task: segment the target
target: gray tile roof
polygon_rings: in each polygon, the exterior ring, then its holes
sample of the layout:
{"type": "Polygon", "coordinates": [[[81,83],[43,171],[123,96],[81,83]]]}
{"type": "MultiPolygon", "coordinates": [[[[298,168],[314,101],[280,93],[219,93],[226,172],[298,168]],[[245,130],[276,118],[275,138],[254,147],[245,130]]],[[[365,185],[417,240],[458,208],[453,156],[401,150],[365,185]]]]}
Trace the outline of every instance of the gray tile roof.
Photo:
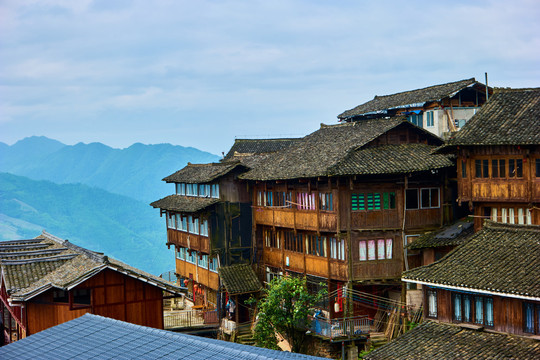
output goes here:
{"type": "Polygon", "coordinates": [[[295,144],[300,138],[277,138],[275,139],[236,139],[233,145],[226,155],[224,159],[227,160],[233,159],[235,155],[244,154],[251,154],[249,155],[258,154],[269,153],[281,150],[295,144]]]}
{"type": "Polygon", "coordinates": [[[0,348],[0,358],[21,360],[26,359],[106,359],[181,359],[191,360],[220,359],[226,360],[255,359],[274,359],[278,360],[295,359],[322,359],[322,358],[261,348],[218,340],[155,329],[90,314],[86,314],[78,318],[50,328],[0,348]]]}
{"type": "Polygon", "coordinates": [[[17,240],[0,242],[0,265],[8,294],[13,301],[25,301],[42,292],[53,287],[63,289],[77,285],[101,271],[107,268],[141,278],[169,292],[180,293],[181,289],[174,284],[101,254],[80,247],[65,240],[60,239],[44,231],[38,238],[30,240],[17,240]]]}
{"type": "Polygon", "coordinates": [[[473,222],[471,221],[462,220],[438,230],[434,231],[431,231],[421,235],[417,238],[412,243],[407,246],[410,249],[418,249],[440,247],[461,245],[470,239],[474,232],[473,222]]]}
{"type": "Polygon", "coordinates": [[[408,173],[432,170],[450,167],[454,166],[453,162],[446,156],[439,154],[431,154],[436,147],[430,145],[418,143],[406,144],[386,145],[355,150],[337,164],[330,168],[329,172],[333,175],[362,175],[391,174],[408,173]]]}
{"type": "Polygon", "coordinates": [[[321,128],[300,140],[296,145],[268,155],[266,159],[254,165],[251,170],[238,177],[250,180],[281,180],[325,176],[332,176],[336,165],[347,157],[350,152],[363,146],[390,130],[400,126],[410,126],[434,139],[438,138],[416,127],[402,118],[392,118],[388,119],[375,119],[329,126],[321,124],[321,128]]]}
{"type": "Polygon", "coordinates": [[[491,293],[529,299],[540,299],[540,225],[520,225],[502,224],[486,221],[484,228],[472,236],[469,241],[455,249],[439,261],[404,272],[402,278],[414,282],[427,283],[442,287],[455,287],[466,290],[491,293]]]}
{"type": "Polygon", "coordinates": [[[540,88],[535,89],[516,89],[496,92],[489,100],[465,125],[460,131],[455,133],[446,146],[466,145],[470,146],[479,145],[540,145],[540,88]]]}
{"type": "Polygon", "coordinates": [[[192,164],[190,163],[182,169],[164,178],[163,181],[170,183],[209,183],[229,173],[237,167],[242,166],[240,162],[236,161],[234,162],[213,163],[203,164],[192,164]]]}
{"type": "Polygon", "coordinates": [[[391,359],[417,360],[448,359],[540,359],[540,341],[516,336],[473,330],[460,327],[456,325],[426,321],[410,331],[368,354],[364,359],[374,360],[391,359]]]}
{"type": "Polygon", "coordinates": [[[150,205],[155,208],[159,208],[165,210],[187,213],[194,213],[203,210],[208,207],[214,204],[219,202],[220,200],[216,198],[211,198],[190,196],[176,195],[169,195],[169,196],[153,202],[150,205]]]}
{"type": "Polygon", "coordinates": [[[228,293],[232,295],[257,292],[261,290],[262,286],[252,267],[247,264],[238,264],[236,265],[221,267],[218,269],[219,275],[228,293]]]}
{"type": "Polygon", "coordinates": [[[337,117],[343,120],[359,115],[390,109],[412,104],[422,104],[426,102],[435,101],[451,96],[457,92],[473,84],[477,83],[475,78],[468,79],[432,86],[420,89],[402,92],[390,95],[377,96],[372,100],[344,112],[337,117]]]}

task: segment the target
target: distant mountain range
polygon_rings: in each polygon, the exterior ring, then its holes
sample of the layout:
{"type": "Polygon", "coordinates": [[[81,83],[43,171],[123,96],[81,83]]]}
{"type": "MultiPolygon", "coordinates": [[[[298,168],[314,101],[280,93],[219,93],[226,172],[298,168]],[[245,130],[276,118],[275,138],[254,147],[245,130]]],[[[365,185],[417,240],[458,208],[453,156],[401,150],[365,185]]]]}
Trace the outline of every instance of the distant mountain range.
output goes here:
{"type": "Polygon", "coordinates": [[[10,146],[0,142],[0,179],[0,240],[10,240],[37,237],[43,229],[56,236],[67,239],[80,246],[101,252],[156,275],[174,269],[174,254],[165,246],[166,236],[165,220],[159,216],[159,211],[150,207],[149,203],[174,192],[174,186],[164,183],[161,179],[184,167],[188,162],[199,163],[218,161],[218,156],[192,148],[167,144],[151,145],[135,144],[125,149],[115,149],[99,143],[69,145],[44,137],[29,137],[10,146]]]}
{"type": "Polygon", "coordinates": [[[161,179],[184,167],[188,162],[197,163],[204,163],[218,161],[219,156],[190,147],[174,146],[169,144],[146,145],[138,143],[124,149],[115,149],[99,143],[69,145],[44,137],[34,137],[21,140],[10,146],[4,143],[0,143],[0,172],[6,172],[27,177],[36,180],[48,180],[58,184],[79,183],[103,189],[113,193],[124,195],[149,203],[174,192],[172,185],[165,184],[161,179]]]}

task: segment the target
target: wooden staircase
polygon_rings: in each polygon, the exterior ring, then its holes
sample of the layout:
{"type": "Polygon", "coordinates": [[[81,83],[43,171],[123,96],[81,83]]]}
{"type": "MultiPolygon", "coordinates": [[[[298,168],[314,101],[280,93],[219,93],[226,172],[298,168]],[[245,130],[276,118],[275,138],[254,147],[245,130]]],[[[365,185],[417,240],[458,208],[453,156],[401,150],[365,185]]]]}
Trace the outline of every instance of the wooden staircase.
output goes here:
{"type": "Polygon", "coordinates": [[[251,323],[247,323],[243,324],[240,324],[237,329],[235,340],[235,342],[246,345],[255,346],[255,340],[253,336],[253,334],[251,330],[251,323]]]}
{"type": "Polygon", "coordinates": [[[372,332],[370,333],[369,346],[374,349],[375,349],[386,344],[388,341],[388,339],[384,332],[372,332]]]}

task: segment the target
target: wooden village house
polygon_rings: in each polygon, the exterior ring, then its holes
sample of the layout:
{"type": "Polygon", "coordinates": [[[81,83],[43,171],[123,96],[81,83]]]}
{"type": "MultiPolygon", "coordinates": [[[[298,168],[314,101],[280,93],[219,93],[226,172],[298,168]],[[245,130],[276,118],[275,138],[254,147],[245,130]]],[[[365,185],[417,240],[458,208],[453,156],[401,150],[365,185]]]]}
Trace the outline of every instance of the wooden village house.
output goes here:
{"type": "Polygon", "coordinates": [[[376,96],[371,100],[338,115],[339,121],[351,122],[365,119],[395,116],[406,116],[409,121],[422,128],[440,137],[445,137],[448,133],[459,130],[478,110],[486,101],[492,92],[491,87],[486,90],[486,86],[472,78],[454,82],[432,86],[420,89],[402,92],[390,95],[376,96]]]}
{"type": "Polygon", "coordinates": [[[496,91],[489,101],[439,152],[457,154],[458,201],[469,205],[473,212],[475,235],[468,235],[469,230],[446,232],[444,236],[429,236],[418,239],[409,246],[424,249],[441,244],[458,247],[437,262],[405,272],[402,280],[422,289],[425,322],[400,338],[368,355],[367,359],[382,359],[391,356],[400,358],[429,359],[435,357],[451,357],[458,353],[463,357],[485,359],[500,357],[529,359],[540,358],[540,294],[538,285],[540,277],[540,215],[539,211],[540,177],[540,89],[507,89],[496,91]]]}
{"type": "Polygon", "coordinates": [[[487,217],[498,222],[514,224],[540,224],[540,89],[526,89],[501,90],[494,94],[488,103],[475,115],[464,129],[454,135],[440,152],[457,154],[458,188],[458,202],[469,205],[475,216],[475,229],[479,230],[487,217]]]}
{"type": "Polygon", "coordinates": [[[34,239],[6,241],[0,242],[0,256],[1,274],[0,305],[2,336],[4,344],[12,342],[54,326],[79,317],[87,313],[105,316],[119,320],[160,329],[164,328],[163,309],[164,292],[174,295],[180,295],[180,288],[174,284],[106,256],[80,247],[45,232],[34,239]]]}
{"type": "Polygon", "coordinates": [[[431,151],[442,144],[441,139],[407,121],[402,116],[388,119],[371,119],[331,126],[321,125],[320,129],[298,141],[294,146],[272,153],[238,177],[251,183],[252,190],[254,243],[256,247],[256,263],[266,280],[285,273],[298,276],[305,275],[314,290],[324,284],[331,296],[323,312],[324,318],[343,318],[361,314],[373,317],[378,308],[376,303],[345,302],[346,294],[354,291],[401,299],[401,273],[408,265],[404,244],[425,231],[438,228],[453,218],[451,191],[445,184],[446,172],[454,166],[446,156],[430,155],[431,151]]]}
{"type": "Polygon", "coordinates": [[[422,285],[425,303],[424,312],[425,321],[402,336],[368,354],[365,359],[386,359],[390,358],[409,359],[458,358],[491,359],[495,358],[540,359],[540,324],[540,289],[537,282],[540,277],[540,226],[496,223],[488,220],[485,226],[468,241],[437,262],[405,272],[402,281],[422,285]]]}
{"type": "Polygon", "coordinates": [[[191,164],[162,180],[175,184],[176,194],[168,196],[151,204],[154,208],[160,208],[167,220],[167,246],[174,246],[176,255],[176,275],[184,280],[188,290],[188,297],[192,299],[196,307],[217,308],[224,300],[220,298],[220,282],[217,269],[234,264],[251,263],[251,211],[248,192],[235,181],[238,174],[245,171],[245,167],[238,161],[225,163],[191,164]]]}
{"type": "Polygon", "coordinates": [[[252,141],[248,139],[236,141],[221,163],[190,164],[162,180],[175,185],[175,193],[152,203],[151,206],[159,209],[166,219],[167,233],[167,246],[174,246],[176,255],[176,275],[188,287],[188,297],[193,300],[195,308],[217,309],[222,317],[226,318],[226,328],[230,330],[235,325],[227,323],[246,322],[249,318],[249,309],[241,304],[250,294],[256,293],[261,289],[261,285],[252,267],[253,259],[251,194],[246,183],[238,179],[238,175],[248,170],[247,165],[259,160],[262,155],[290,146],[296,139],[271,139],[252,141]]]}

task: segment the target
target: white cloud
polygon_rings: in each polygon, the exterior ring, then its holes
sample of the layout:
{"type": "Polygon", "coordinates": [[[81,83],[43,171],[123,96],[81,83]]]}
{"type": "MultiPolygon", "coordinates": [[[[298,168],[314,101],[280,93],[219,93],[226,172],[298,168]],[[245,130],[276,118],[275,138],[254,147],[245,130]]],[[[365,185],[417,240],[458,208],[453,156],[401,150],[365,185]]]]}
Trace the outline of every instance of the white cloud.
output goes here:
{"type": "Polygon", "coordinates": [[[106,1],[33,0],[29,1],[5,1],[0,4],[0,97],[0,124],[10,124],[9,131],[0,131],[0,138],[22,134],[27,129],[37,129],[48,121],[50,134],[74,136],[80,130],[79,142],[91,133],[94,141],[113,132],[118,142],[134,141],[151,142],[139,136],[166,141],[207,143],[221,149],[238,133],[269,133],[274,125],[278,133],[289,127],[296,133],[315,128],[321,122],[331,123],[337,114],[379,94],[386,94],[474,76],[482,80],[486,70],[496,86],[537,86],[540,79],[540,5],[530,0],[508,3],[494,0],[477,2],[389,1],[368,2],[346,1],[335,2],[319,1],[106,1]],[[217,131],[183,136],[182,130],[193,116],[217,131]],[[144,131],[150,118],[164,126],[144,131]],[[176,128],[180,135],[170,134],[176,128]]]}

